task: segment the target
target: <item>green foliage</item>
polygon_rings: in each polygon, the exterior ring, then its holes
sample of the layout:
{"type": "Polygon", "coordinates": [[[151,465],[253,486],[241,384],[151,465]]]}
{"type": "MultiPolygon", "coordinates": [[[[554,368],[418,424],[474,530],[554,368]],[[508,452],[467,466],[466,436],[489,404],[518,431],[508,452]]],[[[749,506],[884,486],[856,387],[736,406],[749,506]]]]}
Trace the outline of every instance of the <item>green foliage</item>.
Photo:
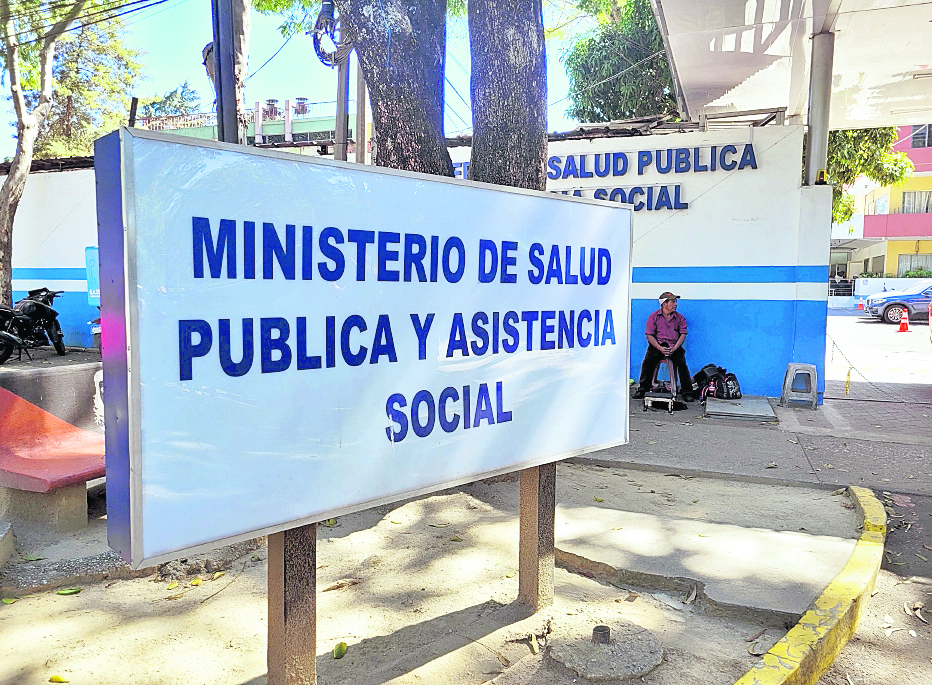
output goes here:
{"type": "Polygon", "coordinates": [[[580,0],[580,6],[595,14],[600,22],[596,28],[578,40],[563,57],[570,84],[571,105],[566,114],[583,122],[598,122],[656,115],[676,114],[677,108],[673,86],[661,36],[648,0],[628,0],[621,6],[607,0],[580,0]]]}
{"type": "Polygon", "coordinates": [[[884,186],[900,185],[910,178],[914,167],[905,152],[891,152],[892,147],[897,139],[897,129],[893,127],[831,131],[829,136],[827,180],[834,185],[833,200],[833,222],[841,223],[850,219],[854,209],[853,198],[845,192],[843,186],[853,184],[860,174],[884,186]]]}
{"type": "Polygon", "coordinates": [[[854,211],[854,197],[847,193],[845,193],[840,185],[835,185],[833,189],[832,222],[838,224],[844,223],[850,219],[854,211]]]}
{"type": "Polygon", "coordinates": [[[138,116],[143,117],[181,115],[197,113],[200,108],[200,97],[195,89],[190,87],[189,81],[185,80],[182,84],[161,96],[156,95],[145,100],[138,109],[138,116]]]}
{"type": "MultiPolygon", "coordinates": [[[[125,123],[127,119],[131,93],[143,67],[136,60],[140,53],[125,46],[122,39],[124,24],[119,18],[115,19],[84,27],[77,32],[66,34],[59,42],[53,63],[54,86],[51,111],[40,127],[35,146],[35,157],[40,158],[52,158],[92,154],[93,140],[125,123]]],[[[30,106],[34,106],[39,94],[33,90],[24,93],[30,106]]]]}
{"type": "Polygon", "coordinates": [[[904,272],[903,277],[906,278],[932,278],[932,271],[925,269],[921,267],[904,272]]]}
{"type": "MultiPolygon", "coordinates": [[[[280,15],[283,20],[278,29],[284,38],[290,38],[301,33],[313,30],[320,10],[320,0],[253,0],[252,8],[259,13],[267,16],[274,15],[280,15]]],[[[447,12],[449,16],[458,17],[466,17],[467,9],[467,0],[447,0],[447,12]]]]}
{"type": "Polygon", "coordinates": [[[285,39],[313,29],[320,9],[320,0],[254,0],[252,6],[254,10],[263,15],[280,15],[283,21],[279,28],[280,32],[285,39]]]}

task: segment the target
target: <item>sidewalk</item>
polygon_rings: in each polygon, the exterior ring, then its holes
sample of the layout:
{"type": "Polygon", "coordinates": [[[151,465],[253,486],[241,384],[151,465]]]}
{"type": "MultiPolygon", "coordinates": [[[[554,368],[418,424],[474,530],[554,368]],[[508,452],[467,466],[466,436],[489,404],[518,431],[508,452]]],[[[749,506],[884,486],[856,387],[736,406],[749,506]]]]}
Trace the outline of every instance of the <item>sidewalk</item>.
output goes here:
{"type": "MultiPolygon", "coordinates": [[[[860,521],[850,500],[833,492],[846,484],[932,497],[931,434],[884,432],[884,420],[891,405],[922,416],[924,387],[895,390],[914,393],[915,405],[892,405],[861,389],[860,399],[828,399],[819,410],[776,407],[779,424],[703,418],[700,404],[675,413],[643,412],[632,402],[630,444],[569,461],[558,468],[556,602],[552,609],[529,618],[512,602],[517,594],[517,483],[499,479],[343,517],[334,528],[319,527],[318,570],[318,683],[446,683],[512,685],[572,685],[577,674],[552,668],[531,646],[586,646],[594,624],[607,623],[622,636],[633,631],[663,652],[663,661],[642,680],[651,685],[731,685],[759,660],[748,651],[765,651],[795,622],[850,558],[860,521]],[[346,658],[334,661],[329,652],[338,641],[350,645],[346,658]]],[[[218,683],[261,685],[265,683],[265,547],[223,549],[204,558],[171,562],[158,574],[135,578],[106,547],[103,503],[96,488],[89,530],[69,537],[18,524],[19,546],[14,560],[0,571],[1,594],[21,598],[14,604],[0,606],[0,637],[18,636],[10,658],[0,661],[0,685],[38,685],[57,673],[74,683],[218,683]],[[59,597],[46,587],[82,586],[80,594],[59,597]]],[[[895,577],[886,574],[868,630],[886,637],[879,624],[895,612],[900,626],[903,598],[922,599],[923,587],[895,585],[895,577]]],[[[890,662],[870,651],[857,662],[878,663],[898,684],[920,683],[924,659],[900,648],[890,662]]],[[[917,620],[908,626],[920,641],[932,639],[932,630],[917,620]]],[[[932,578],[926,563],[912,558],[911,573],[932,578]]],[[[894,639],[907,640],[906,626],[894,639]]]]}
{"type": "MultiPolygon", "coordinates": [[[[567,463],[558,466],[556,604],[529,618],[513,601],[517,594],[518,489],[515,480],[495,479],[341,518],[335,526],[318,528],[318,683],[450,683],[479,685],[500,677],[502,683],[571,685],[576,673],[551,669],[531,647],[530,637],[553,649],[587,646],[594,625],[610,625],[617,635],[636,633],[666,655],[641,681],[653,685],[731,685],[759,660],[747,650],[762,653],[780,638],[847,563],[859,533],[860,517],[847,497],[824,489],[777,486],[567,463]],[[329,653],[338,641],[349,644],[347,656],[336,662],[329,653]]],[[[74,683],[222,683],[258,685],[265,682],[265,548],[259,547],[234,560],[218,552],[206,561],[190,559],[163,567],[163,576],[80,584],[81,593],[64,597],[45,591],[0,608],[0,635],[9,636],[7,658],[0,660],[0,684],[37,685],[57,674],[74,683]],[[211,581],[219,567],[227,574],[211,581]]],[[[106,547],[100,508],[89,532],[65,540],[23,539],[15,567],[32,569],[33,574],[4,573],[3,585],[16,578],[37,578],[38,568],[72,563],[80,552],[99,561],[106,547]]]]}

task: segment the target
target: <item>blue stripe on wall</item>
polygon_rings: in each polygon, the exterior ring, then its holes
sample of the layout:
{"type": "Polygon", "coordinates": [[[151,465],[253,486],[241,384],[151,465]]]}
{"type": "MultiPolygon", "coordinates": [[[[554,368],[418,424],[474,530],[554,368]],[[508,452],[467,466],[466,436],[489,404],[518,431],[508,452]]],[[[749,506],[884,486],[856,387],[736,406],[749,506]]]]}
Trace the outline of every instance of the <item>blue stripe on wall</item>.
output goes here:
{"type": "Polygon", "coordinates": [[[732,266],[658,267],[633,267],[633,283],[825,283],[828,278],[828,265],[817,266],[789,265],[785,266],[732,266]]]}
{"type": "MultiPolygon", "coordinates": [[[[684,346],[691,375],[708,363],[722,366],[735,373],[745,394],[777,397],[781,395],[783,378],[789,362],[813,363],[817,369],[820,396],[824,389],[824,370],[827,303],[823,301],[751,301],[681,300],[678,309],[688,320],[688,336],[684,346]]],[[[658,308],[655,300],[632,299],[631,340],[631,377],[637,381],[647,345],[644,333],[647,316],[658,308]]]]}
{"type": "Polygon", "coordinates": [[[87,273],[85,267],[79,268],[16,268],[12,269],[12,279],[48,280],[86,280],[87,273]]]}
{"type": "MultiPolygon", "coordinates": [[[[98,308],[88,304],[86,292],[66,292],[56,298],[52,306],[59,314],[59,320],[64,336],[66,346],[87,347],[93,346],[93,337],[88,322],[100,316],[98,308]]],[[[13,291],[13,302],[26,297],[27,293],[23,291],[13,291]]]]}

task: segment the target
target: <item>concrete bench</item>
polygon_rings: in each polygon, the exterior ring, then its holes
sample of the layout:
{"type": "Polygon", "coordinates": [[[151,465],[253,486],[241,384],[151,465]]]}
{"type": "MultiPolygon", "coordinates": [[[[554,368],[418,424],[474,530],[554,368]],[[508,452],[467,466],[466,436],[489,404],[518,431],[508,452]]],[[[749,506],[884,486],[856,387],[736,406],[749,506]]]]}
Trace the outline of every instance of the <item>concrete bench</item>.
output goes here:
{"type": "Polygon", "coordinates": [[[105,476],[104,436],[72,425],[0,386],[0,514],[5,500],[8,514],[13,517],[49,524],[59,531],[64,532],[81,529],[87,526],[87,482],[105,476]]]}

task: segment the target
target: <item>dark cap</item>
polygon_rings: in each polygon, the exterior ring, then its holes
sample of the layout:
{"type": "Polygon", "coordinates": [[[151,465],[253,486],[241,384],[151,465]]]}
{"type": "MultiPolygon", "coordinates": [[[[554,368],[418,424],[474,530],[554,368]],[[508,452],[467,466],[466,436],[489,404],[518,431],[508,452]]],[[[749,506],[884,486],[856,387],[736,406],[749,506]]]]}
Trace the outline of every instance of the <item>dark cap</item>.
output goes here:
{"type": "Polygon", "coordinates": [[[659,303],[662,304],[671,299],[677,300],[680,299],[680,295],[676,295],[668,291],[663,293],[659,297],[659,303]]]}

